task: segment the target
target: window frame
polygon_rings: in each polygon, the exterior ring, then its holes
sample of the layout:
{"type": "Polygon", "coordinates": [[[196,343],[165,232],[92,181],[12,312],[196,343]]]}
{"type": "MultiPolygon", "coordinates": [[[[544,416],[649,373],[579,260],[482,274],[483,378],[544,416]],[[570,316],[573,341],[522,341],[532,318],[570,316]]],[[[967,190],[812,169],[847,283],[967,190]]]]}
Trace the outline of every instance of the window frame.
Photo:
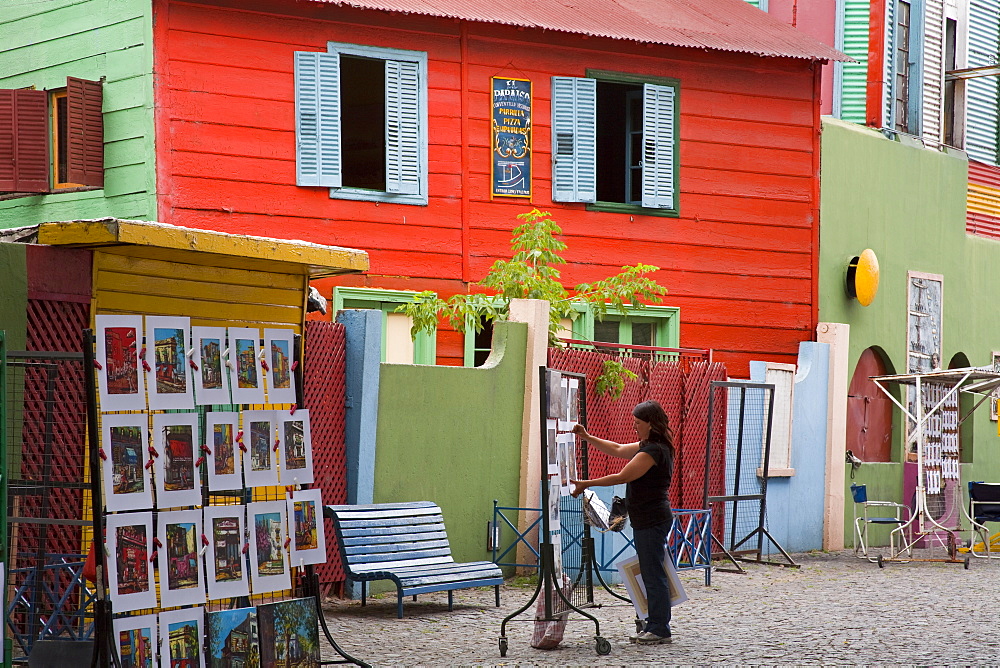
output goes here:
{"type": "MultiPolygon", "coordinates": [[[[387,315],[394,312],[396,306],[412,301],[417,292],[370,288],[360,288],[335,286],[333,292],[332,299],[334,313],[347,309],[363,308],[382,311],[381,326],[381,361],[385,363],[387,350],[386,346],[387,322],[387,315]],[[368,302],[372,306],[345,306],[345,302],[368,302]]],[[[414,351],[412,364],[429,365],[436,365],[436,330],[431,333],[421,331],[413,341],[414,351]]]]}
{"type": "Polygon", "coordinates": [[[65,143],[67,165],[66,170],[68,179],[69,173],[69,101],[67,88],[48,90],[49,116],[50,168],[50,186],[52,191],[88,187],[83,184],[67,181],[63,182],[59,180],[59,152],[65,143]],[[58,104],[60,99],[66,99],[66,129],[65,136],[60,136],[59,122],[60,118],[58,104]]]}
{"type": "MultiPolygon", "coordinates": [[[[647,305],[642,308],[627,307],[624,315],[612,310],[605,316],[604,321],[619,320],[620,334],[627,323],[653,321],[657,323],[654,347],[667,348],[680,348],[679,336],[680,308],[672,306],[647,305]]],[[[574,339],[593,341],[595,317],[592,305],[581,303],[573,307],[580,313],[572,322],[572,334],[574,339]]],[[[621,345],[633,345],[628,342],[621,345]]]]}

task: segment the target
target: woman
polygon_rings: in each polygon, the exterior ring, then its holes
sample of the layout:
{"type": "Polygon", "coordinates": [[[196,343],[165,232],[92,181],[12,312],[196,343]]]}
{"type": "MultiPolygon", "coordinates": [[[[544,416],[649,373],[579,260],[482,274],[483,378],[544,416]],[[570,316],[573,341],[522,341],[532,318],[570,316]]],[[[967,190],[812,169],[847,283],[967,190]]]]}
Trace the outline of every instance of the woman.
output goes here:
{"type": "Polygon", "coordinates": [[[620,472],[591,480],[573,480],[573,497],[579,496],[586,488],[593,486],[610,486],[627,483],[626,498],[640,570],[648,598],[648,617],[643,631],[632,639],[639,644],[671,643],[670,619],[671,615],[669,583],[663,565],[665,554],[665,544],[672,520],[668,491],[672,475],[674,455],[672,435],[665,412],[657,401],[645,401],[633,408],[634,426],[640,440],[634,443],[622,444],[594,437],[581,425],[574,425],[573,432],[599,450],[611,456],[630,460],[620,472]]]}

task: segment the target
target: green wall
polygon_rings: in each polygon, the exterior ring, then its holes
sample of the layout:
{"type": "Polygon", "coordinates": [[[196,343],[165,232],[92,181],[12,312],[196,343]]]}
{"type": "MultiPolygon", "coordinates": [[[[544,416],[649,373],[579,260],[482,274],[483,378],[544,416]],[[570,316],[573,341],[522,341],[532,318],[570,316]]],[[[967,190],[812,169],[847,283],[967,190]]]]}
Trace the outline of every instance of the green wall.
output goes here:
{"type": "Polygon", "coordinates": [[[41,90],[64,88],[67,76],[96,80],[105,77],[104,93],[105,145],[105,188],[81,192],[32,196],[0,201],[0,227],[4,228],[50,221],[112,216],[129,219],[156,220],[152,68],[152,9],[150,0],[47,0],[43,2],[0,2],[0,88],[34,87],[41,90]]]}
{"type": "Polygon", "coordinates": [[[455,560],[462,561],[491,559],[486,549],[487,524],[491,519],[494,498],[506,507],[518,505],[522,424],[525,384],[527,325],[520,323],[497,323],[494,332],[492,357],[483,368],[382,364],[381,369],[374,484],[374,502],[429,500],[441,505],[455,560]]]}
{"type": "Polygon", "coordinates": [[[25,244],[0,242],[0,329],[6,332],[6,350],[24,350],[26,346],[27,306],[27,279],[26,248],[25,244]]]}
{"type": "MultiPolygon", "coordinates": [[[[899,143],[867,128],[824,117],[822,143],[820,254],[820,321],[850,324],[849,373],[853,372],[861,353],[870,346],[880,346],[898,374],[906,371],[907,271],[919,271],[943,275],[943,365],[962,352],[973,366],[989,365],[992,351],[1000,349],[1000,282],[996,278],[996,268],[1000,266],[1000,243],[965,234],[967,174],[966,158],[899,143]],[[844,288],[847,263],[867,247],[877,254],[880,268],[879,292],[868,308],[847,296],[844,288]]],[[[989,403],[980,406],[971,419],[974,425],[972,463],[962,466],[962,480],[1000,480],[1000,455],[996,423],[989,420],[989,403]]],[[[853,481],[848,477],[846,498],[850,507],[850,482],[868,483],[869,498],[893,500],[902,499],[902,442],[899,411],[894,409],[893,464],[863,464],[853,481]]]]}

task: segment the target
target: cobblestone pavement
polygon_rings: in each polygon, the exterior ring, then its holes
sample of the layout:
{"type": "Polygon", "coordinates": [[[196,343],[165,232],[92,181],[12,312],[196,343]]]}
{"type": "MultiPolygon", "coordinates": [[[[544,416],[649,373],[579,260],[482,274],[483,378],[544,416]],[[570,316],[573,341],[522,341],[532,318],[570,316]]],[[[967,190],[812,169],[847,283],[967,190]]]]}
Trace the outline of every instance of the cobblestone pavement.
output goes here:
{"type": "MultiPolygon", "coordinates": [[[[493,606],[493,588],[455,592],[455,611],[448,612],[446,593],[421,596],[416,604],[407,598],[404,619],[395,618],[395,594],[385,595],[364,608],[356,601],[329,601],[326,615],[333,637],[348,653],[375,666],[623,666],[646,665],[818,665],[1000,665],[1000,560],[973,559],[969,571],[960,563],[927,562],[886,563],[884,570],[847,552],[793,554],[801,569],[747,564],[748,575],[714,572],[711,587],[704,587],[703,570],[680,573],[690,600],[675,608],[672,626],[675,640],[671,645],[635,646],[627,638],[634,630],[634,610],[598,588],[597,601],[606,605],[593,611],[613,649],[607,657],[595,654],[594,623],[572,613],[561,646],[555,650],[535,650],[530,644],[534,606],[508,625],[509,650],[506,658],[499,657],[498,640],[502,619],[529,600],[534,587],[504,585],[500,610],[493,606]]],[[[942,549],[919,556],[941,558],[942,549]]],[[[338,658],[327,646],[323,658],[338,658]]]]}

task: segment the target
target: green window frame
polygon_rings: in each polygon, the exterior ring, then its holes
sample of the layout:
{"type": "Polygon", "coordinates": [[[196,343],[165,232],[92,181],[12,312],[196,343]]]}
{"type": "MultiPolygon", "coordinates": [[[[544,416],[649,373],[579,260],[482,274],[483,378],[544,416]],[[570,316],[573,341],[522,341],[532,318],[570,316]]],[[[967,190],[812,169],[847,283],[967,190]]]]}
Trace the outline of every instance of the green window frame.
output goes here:
{"type": "MultiPolygon", "coordinates": [[[[635,323],[655,323],[653,346],[657,347],[672,348],[680,347],[679,331],[680,317],[680,307],[650,305],[643,308],[628,308],[625,315],[615,312],[609,312],[603,319],[604,323],[619,322],[619,343],[627,345],[645,345],[632,343],[632,334],[631,325],[635,323]]],[[[596,318],[590,305],[582,305],[581,313],[573,322],[573,338],[591,341],[594,340],[596,318]]]]}
{"type": "MultiPolygon", "coordinates": [[[[378,289],[372,288],[334,287],[333,297],[334,313],[347,309],[363,309],[380,310],[384,314],[381,320],[382,332],[381,360],[385,363],[387,350],[385,343],[387,334],[387,319],[389,314],[394,313],[397,307],[412,300],[416,292],[378,289]]],[[[430,365],[436,364],[436,332],[420,332],[413,341],[414,347],[413,364],[430,365]]]]}

